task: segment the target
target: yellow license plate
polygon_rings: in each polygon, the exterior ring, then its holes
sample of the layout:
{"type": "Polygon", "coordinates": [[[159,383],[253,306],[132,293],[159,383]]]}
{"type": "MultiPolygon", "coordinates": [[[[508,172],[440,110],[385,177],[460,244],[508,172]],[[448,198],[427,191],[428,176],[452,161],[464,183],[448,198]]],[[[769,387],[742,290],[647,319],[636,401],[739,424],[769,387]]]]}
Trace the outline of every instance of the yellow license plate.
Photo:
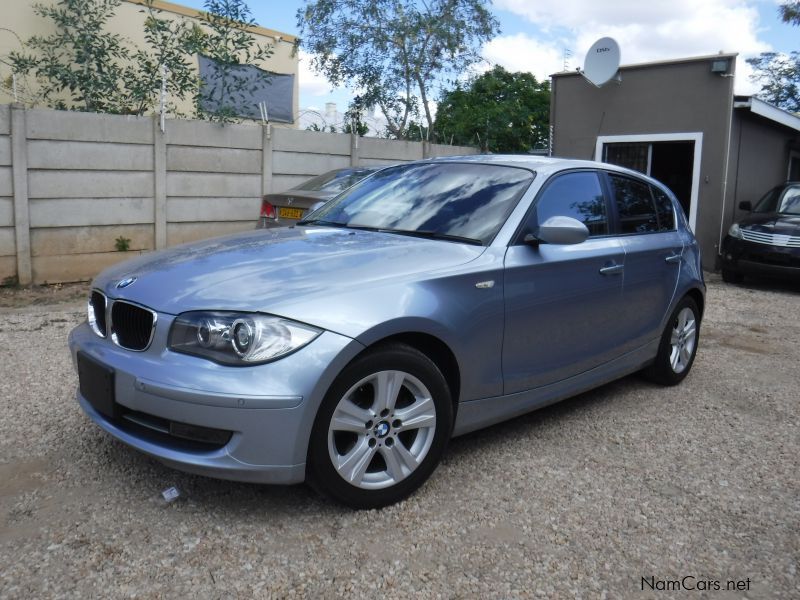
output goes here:
{"type": "Polygon", "coordinates": [[[303,213],[303,209],[282,207],[279,207],[279,218],[300,219],[303,213]]]}

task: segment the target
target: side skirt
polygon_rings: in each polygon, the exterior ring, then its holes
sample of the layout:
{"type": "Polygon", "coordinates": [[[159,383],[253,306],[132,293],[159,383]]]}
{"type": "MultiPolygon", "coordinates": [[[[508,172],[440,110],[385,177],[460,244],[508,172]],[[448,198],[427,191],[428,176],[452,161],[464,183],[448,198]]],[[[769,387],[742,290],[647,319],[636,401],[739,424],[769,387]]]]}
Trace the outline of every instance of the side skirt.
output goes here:
{"type": "Polygon", "coordinates": [[[463,402],[459,406],[453,436],[459,436],[521,415],[584,392],[637,371],[648,365],[656,357],[659,341],[657,339],[614,360],[567,379],[533,389],[502,396],[498,396],[463,402]]]}

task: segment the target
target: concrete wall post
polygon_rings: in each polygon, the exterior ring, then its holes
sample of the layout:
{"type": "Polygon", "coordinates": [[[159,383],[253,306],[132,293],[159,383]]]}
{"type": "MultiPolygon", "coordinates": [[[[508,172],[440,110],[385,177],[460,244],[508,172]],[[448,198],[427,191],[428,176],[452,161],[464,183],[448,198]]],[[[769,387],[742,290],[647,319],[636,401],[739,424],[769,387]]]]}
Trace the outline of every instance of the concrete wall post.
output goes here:
{"type": "Polygon", "coordinates": [[[26,113],[22,105],[16,104],[11,107],[12,170],[14,209],[14,219],[18,283],[22,285],[30,285],[32,281],[31,246],[30,241],[30,220],[28,190],[28,175],[26,113]]]}

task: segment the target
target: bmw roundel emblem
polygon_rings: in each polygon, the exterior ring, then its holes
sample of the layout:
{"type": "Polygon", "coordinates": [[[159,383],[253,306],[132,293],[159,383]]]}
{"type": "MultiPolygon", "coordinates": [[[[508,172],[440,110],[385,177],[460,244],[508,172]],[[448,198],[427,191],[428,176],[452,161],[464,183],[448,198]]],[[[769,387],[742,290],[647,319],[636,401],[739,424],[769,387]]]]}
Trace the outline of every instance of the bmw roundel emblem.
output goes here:
{"type": "Polygon", "coordinates": [[[134,283],[137,279],[137,277],[133,276],[120,280],[116,285],[116,288],[120,289],[125,288],[129,286],[134,283]]]}

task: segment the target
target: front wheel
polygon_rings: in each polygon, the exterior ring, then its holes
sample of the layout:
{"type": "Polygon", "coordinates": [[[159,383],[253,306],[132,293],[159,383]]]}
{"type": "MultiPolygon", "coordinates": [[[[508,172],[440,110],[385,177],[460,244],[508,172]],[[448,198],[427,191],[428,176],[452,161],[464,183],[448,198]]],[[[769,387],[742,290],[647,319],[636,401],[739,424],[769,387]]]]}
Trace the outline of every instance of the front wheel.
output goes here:
{"type": "Polygon", "coordinates": [[[687,296],[683,298],[674,310],[666,326],[661,338],[658,353],[653,364],[645,370],[645,375],[654,382],[664,385],[675,385],[679,383],[688,375],[696,355],[699,339],[700,313],[696,303],[693,299],[687,296]]]}
{"type": "Polygon", "coordinates": [[[451,397],[445,379],[434,363],[422,353],[406,345],[394,344],[377,348],[359,357],[346,367],[330,388],[320,407],[312,431],[309,450],[309,480],[315,488],[343,503],[355,508],[376,508],[397,502],[415,491],[430,475],[440,460],[449,439],[452,427],[452,410],[451,397]]]}

